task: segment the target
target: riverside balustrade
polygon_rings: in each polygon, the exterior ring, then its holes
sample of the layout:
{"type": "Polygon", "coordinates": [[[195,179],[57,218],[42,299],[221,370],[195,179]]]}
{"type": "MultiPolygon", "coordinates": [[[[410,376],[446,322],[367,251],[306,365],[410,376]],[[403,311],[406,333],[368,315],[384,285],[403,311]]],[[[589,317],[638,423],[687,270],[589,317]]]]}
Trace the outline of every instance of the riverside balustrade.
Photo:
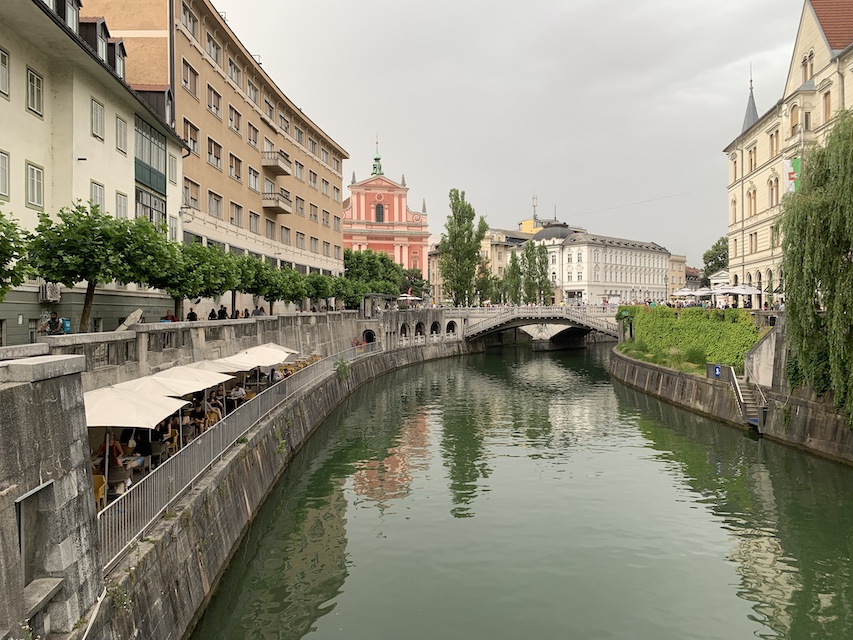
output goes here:
{"type": "Polygon", "coordinates": [[[291,376],[271,386],[230,413],[217,423],[174,454],[98,513],[98,525],[104,573],[108,572],[124,555],[158,520],[170,507],[201,479],[204,475],[235,443],[296,393],[335,373],[335,363],[342,359],[350,363],[360,358],[382,350],[380,343],[369,343],[354,347],[325,358],[296,372],[291,376]]]}

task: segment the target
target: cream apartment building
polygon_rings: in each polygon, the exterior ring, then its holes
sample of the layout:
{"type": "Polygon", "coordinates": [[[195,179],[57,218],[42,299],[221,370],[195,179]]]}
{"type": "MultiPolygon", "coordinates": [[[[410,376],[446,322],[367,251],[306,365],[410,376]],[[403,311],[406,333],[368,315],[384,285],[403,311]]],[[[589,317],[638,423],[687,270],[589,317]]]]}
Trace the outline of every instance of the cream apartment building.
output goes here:
{"type": "Polygon", "coordinates": [[[298,108],[265,71],[256,56],[246,49],[213,4],[206,0],[87,0],[88,8],[108,18],[115,34],[121,36],[133,61],[128,67],[129,82],[168,112],[173,97],[175,126],[191,150],[184,160],[183,193],[184,241],[201,241],[238,254],[249,253],[275,266],[290,266],[302,273],[343,274],[342,195],[342,164],[348,153],[298,108]]]}
{"type": "Polygon", "coordinates": [[[759,116],[751,86],[742,132],[724,149],[728,160],[728,210],[729,272],[730,284],[749,284],[762,290],[761,295],[752,296],[751,304],[755,309],[784,293],[781,240],[774,228],[781,215],[781,200],[784,193],[795,189],[800,158],[809,146],[822,142],[832,126],[834,116],[839,110],[853,107],[853,91],[844,88],[853,70],[853,4],[848,0],[805,0],[783,95],[768,111],[759,116]]]}
{"type": "MultiPolygon", "coordinates": [[[[0,209],[30,231],[36,229],[39,212],[54,213],[79,201],[90,202],[119,218],[146,216],[153,222],[165,224],[172,239],[181,238],[180,189],[184,146],[176,133],[126,82],[125,72],[129,61],[123,42],[112,34],[109,26],[102,18],[90,18],[78,0],[5,0],[0,17],[0,209]]],[[[37,328],[52,310],[69,319],[75,332],[85,293],[85,282],[73,288],[33,280],[9,293],[0,307],[0,345],[36,341],[37,328]]],[[[112,330],[138,307],[149,317],[160,317],[173,303],[167,295],[131,285],[112,285],[97,288],[89,330],[112,330]]]]}
{"type": "Polygon", "coordinates": [[[686,287],[686,255],[680,255],[672,254],[669,259],[668,272],[666,280],[667,290],[667,299],[673,292],[686,287]]]}

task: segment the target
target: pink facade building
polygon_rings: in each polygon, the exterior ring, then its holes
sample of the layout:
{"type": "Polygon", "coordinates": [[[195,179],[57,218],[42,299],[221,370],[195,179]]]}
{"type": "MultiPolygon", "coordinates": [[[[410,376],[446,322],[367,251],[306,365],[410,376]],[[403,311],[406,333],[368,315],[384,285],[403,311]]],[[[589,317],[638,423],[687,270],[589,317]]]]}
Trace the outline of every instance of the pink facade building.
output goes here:
{"type": "Polygon", "coordinates": [[[345,247],[358,251],[370,249],[376,252],[384,252],[405,269],[416,268],[426,273],[429,235],[425,202],[420,213],[408,209],[405,175],[399,184],[384,176],[381,165],[381,158],[377,150],[370,178],[357,182],[354,174],[350,187],[350,196],[343,204],[343,241],[345,247]]]}

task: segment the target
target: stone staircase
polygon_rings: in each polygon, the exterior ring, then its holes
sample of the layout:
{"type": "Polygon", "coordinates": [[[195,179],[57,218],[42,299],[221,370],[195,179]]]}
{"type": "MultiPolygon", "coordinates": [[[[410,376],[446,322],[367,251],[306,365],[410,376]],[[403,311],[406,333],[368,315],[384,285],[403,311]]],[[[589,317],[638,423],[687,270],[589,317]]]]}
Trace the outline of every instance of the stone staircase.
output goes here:
{"type": "Polygon", "coordinates": [[[745,419],[748,424],[758,429],[759,425],[759,414],[762,409],[761,400],[759,396],[748,382],[745,376],[738,376],[737,383],[744,402],[743,410],[745,419]]]}

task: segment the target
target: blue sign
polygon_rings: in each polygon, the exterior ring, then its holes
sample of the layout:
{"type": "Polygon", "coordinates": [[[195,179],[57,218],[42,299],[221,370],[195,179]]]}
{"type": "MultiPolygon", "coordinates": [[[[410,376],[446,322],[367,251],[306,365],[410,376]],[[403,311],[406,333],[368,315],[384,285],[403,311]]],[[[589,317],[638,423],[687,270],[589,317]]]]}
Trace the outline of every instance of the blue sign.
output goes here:
{"type": "Polygon", "coordinates": [[[714,377],[716,378],[720,378],[721,376],[721,367],[718,365],[714,365],[714,377]]]}

